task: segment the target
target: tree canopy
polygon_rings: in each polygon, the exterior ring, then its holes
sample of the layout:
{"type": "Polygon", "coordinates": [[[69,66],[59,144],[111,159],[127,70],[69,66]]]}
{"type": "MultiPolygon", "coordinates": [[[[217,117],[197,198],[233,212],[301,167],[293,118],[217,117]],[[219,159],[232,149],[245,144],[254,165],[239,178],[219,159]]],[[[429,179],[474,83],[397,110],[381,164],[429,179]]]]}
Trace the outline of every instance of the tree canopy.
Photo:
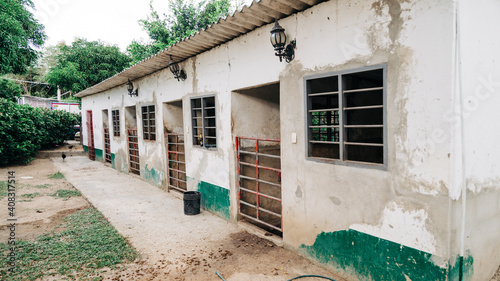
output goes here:
{"type": "Polygon", "coordinates": [[[28,9],[33,9],[35,4],[30,0],[2,0],[0,3],[0,74],[9,73],[20,74],[26,72],[27,68],[35,63],[38,57],[37,47],[41,47],[47,38],[44,31],[44,26],[35,19],[33,13],[28,9]]]}
{"type": "Polygon", "coordinates": [[[142,27],[148,34],[152,42],[147,44],[141,41],[135,40],[127,47],[127,52],[132,59],[134,63],[144,59],[174,44],[180,40],[193,34],[218,20],[218,19],[227,15],[238,6],[241,6],[242,1],[220,0],[206,0],[195,3],[191,0],[169,0],[169,7],[171,14],[163,14],[161,17],[152,5],[152,0],[150,3],[151,12],[147,19],[138,21],[142,27]]]}
{"type": "Polygon", "coordinates": [[[66,45],[59,45],[60,51],[56,65],[50,69],[46,77],[47,81],[52,85],[57,85],[66,90],[71,90],[74,92],[79,92],[100,82],[112,76],[121,71],[129,65],[131,60],[126,54],[120,52],[117,46],[112,46],[100,41],[89,41],[80,38],[75,40],[70,46],[66,45]]]}

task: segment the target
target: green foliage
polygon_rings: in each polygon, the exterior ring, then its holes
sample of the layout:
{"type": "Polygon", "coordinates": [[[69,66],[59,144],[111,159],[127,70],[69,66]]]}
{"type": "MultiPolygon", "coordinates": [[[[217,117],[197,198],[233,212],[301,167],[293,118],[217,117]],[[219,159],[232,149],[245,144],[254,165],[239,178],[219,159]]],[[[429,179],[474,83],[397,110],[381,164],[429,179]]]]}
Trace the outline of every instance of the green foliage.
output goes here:
{"type": "Polygon", "coordinates": [[[8,185],[7,181],[0,181],[0,199],[1,199],[6,196],[7,196],[8,185]]]}
{"type": "Polygon", "coordinates": [[[70,198],[71,197],[77,197],[81,196],[81,192],[77,190],[67,190],[61,189],[59,190],[58,190],[54,193],[48,195],[50,196],[58,198],[62,198],[66,200],[70,198]]]}
{"type": "Polygon", "coordinates": [[[30,10],[35,7],[31,0],[1,0],[0,5],[0,73],[25,73],[28,67],[35,63],[38,57],[38,53],[35,49],[42,46],[45,42],[46,36],[44,32],[44,26],[37,21],[30,10]]]}
{"type": "Polygon", "coordinates": [[[130,64],[131,59],[125,54],[120,52],[118,46],[111,46],[99,41],[89,41],[79,38],[74,41],[71,46],[63,45],[59,45],[60,53],[57,57],[57,63],[55,67],[51,67],[46,77],[48,83],[55,87],[59,85],[62,89],[71,90],[76,93],[94,85],[112,76],[121,71],[130,64]]]}
{"type": "Polygon", "coordinates": [[[132,59],[131,64],[132,65],[149,57],[157,53],[161,50],[161,46],[158,46],[154,44],[149,44],[142,42],[144,41],[133,40],[131,44],[127,47],[127,53],[131,58],[132,59]]]}
{"type": "Polygon", "coordinates": [[[80,123],[80,116],[76,114],[71,113],[61,110],[54,110],[42,109],[42,118],[43,119],[39,120],[44,132],[42,140],[41,148],[50,148],[62,143],[68,138],[68,133],[74,125],[80,123]]]}
{"type": "Polygon", "coordinates": [[[49,175],[48,178],[53,179],[65,179],[64,175],[60,172],[58,171],[57,173],[49,175]]]}
{"type": "Polygon", "coordinates": [[[44,184],[40,185],[35,185],[34,188],[43,189],[50,187],[50,184],[44,184]]]}
{"type": "Polygon", "coordinates": [[[26,198],[31,198],[31,199],[36,197],[40,195],[40,193],[36,192],[34,193],[30,193],[21,195],[21,197],[26,198]]]}
{"type": "MultiPolygon", "coordinates": [[[[89,208],[70,215],[64,219],[66,223],[60,226],[67,228],[60,233],[52,233],[39,236],[35,241],[17,241],[17,252],[16,269],[14,273],[7,272],[8,264],[4,262],[0,263],[0,280],[38,280],[58,274],[70,279],[85,280],[90,280],[98,274],[100,269],[107,267],[112,267],[123,262],[133,261],[138,255],[135,250],[128,245],[126,241],[105,219],[95,208],[89,208]]],[[[0,252],[3,257],[7,256],[10,246],[5,243],[0,243],[0,252]]]]}
{"type": "MultiPolygon", "coordinates": [[[[152,0],[150,3],[151,12],[147,19],[139,21],[141,26],[148,34],[152,42],[148,44],[135,40],[127,47],[127,52],[133,60],[132,63],[136,63],[174,44],[184,38],[192,35],[230,13],[232,9],[231,0],[206,0],[195,3],[191,0],[169,0],[169,8],[172,14],[160,16],[156,10],[152,7],[152,0]]],[[[242,2],[238,2],[240,6],[242,2]]]]}
{"type": "Polygon", "coordinates": [[[0,78],[0,98],[3,98],[14,102],[18,102],[17,101],[16,97],[20,97],[22,95],[23,91],[20,85],[15,82],[11,80],[5,79],[0,78]]]}
{"type": "Polygon", "coordinates": [[[40,108],[34,108],[27,105],[20,105],[2,98],[0,98],[0,165],[19,163],[28,163],[34,158],[38,150],[42,148],[48,148],[61,143],[67,138],[68,132],[73,125],[80,122],[80,117],[81,116],[63,111],[51,110],[40,108]]]}

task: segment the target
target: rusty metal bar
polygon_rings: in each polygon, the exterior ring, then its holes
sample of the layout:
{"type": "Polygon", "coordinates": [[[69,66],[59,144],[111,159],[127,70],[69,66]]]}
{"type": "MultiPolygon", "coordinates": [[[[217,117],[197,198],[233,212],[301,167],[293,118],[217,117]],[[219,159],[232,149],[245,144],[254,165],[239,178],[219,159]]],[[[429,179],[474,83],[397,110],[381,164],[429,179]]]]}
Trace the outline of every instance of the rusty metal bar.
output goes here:
{"type": "Polygon", "coordinates": [[[137,130],[135,129],[128,129],[127,132],[128,139],[129,155],[129,160],[130,166],[129,168],[130,172],[135,173],[140,175],[139,151],[138,146],[138,141],[137,130]]]}
{"type": "Polygon", "coordinates": [[[180,159],[181,156],[185,154],[184,149],[183,134],[176,134],[166,133],[167,141],[167,149],[168,171],[168,184],[169,188],[172,188],[177,191],[183,192],[187,191],[187,186],[182,187],[180,184],[181,182],[186,184],[185,180],[180,179],[180,175],[186,175],[185,167],[184,165],[184,170],[182,170],[180,164],[185,164],[185,160],[180,159]]]}
{"type": "MultiPolygon", "coordinates": [[[[238,212],[241,217],[250,219],[252,221],[282,232],[282,215],[269,210],[265,206],[261,206],[261,198],[265,198],[271,200],[280,204],[280,214],[282,211],[282,199],[272,195],[263,193],[263,184],[274,186],[280,190],[273,189],[281,194],[281,168],[275,168],[261,165],[261,160],[266,157],[280,159],[280,155],[262,153],[263,142],[274,142],[280,145],[280,140],[272,139],[244,137],[235,137],[238,166],[238,202],[238,212]],[[261,178],[261,172],[265,170],[275,172],[278,174],[278,183],[268,181],[261,178]],[[252,148],[255,148],[255,152],[242,150],[242,140],[247,140],[253,142],[252,148]],[[242,185],[243,180],[255,181],[255,190],[249,189],[242,185]],[[243,166],[255,168],[255,176],[244,175],[243,166]],[[273,219],[270,220],[264,213],[269,214],[281,219],[279,227],[277,223],[273,224],[273,219]],[[249,163],[243,160],[243,155],[249,155],[246,157],[255,157],[255,164],[249,163]],[[249,207],[256,211],[246,215],[241,206],[249,207]],[[255,198],[255,200],[249,198],[255,198]]],[[[273,208],[278,208],[278,206],[274,206],[273,208]]]]}

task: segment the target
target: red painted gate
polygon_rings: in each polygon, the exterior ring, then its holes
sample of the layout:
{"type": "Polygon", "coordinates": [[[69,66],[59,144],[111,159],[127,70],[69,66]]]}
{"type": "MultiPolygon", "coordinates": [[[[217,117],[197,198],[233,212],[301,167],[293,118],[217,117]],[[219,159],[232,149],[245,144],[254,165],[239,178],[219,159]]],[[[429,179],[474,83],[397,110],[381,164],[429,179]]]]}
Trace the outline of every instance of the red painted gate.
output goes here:
{"type": "Polygon", "coordinates": [[[88,143],[87,141],[89,155],[89,159],[91,160],[95,160],[95,153],[94,140],[93,121],[92,111],[88,109],[87,114],[87,121],[86,123],[87,127],[87,131],[88,143]]]}
{"type": "Polygon", "coordinates": [[[111,159],[110,141],[109,128],[104,128],[104,142],[105,150],[104,149],[105,156],[105,161],[110,163],[112,162],[111,159]]]}
{"type": "Polygon", "coordinates": [[[167,148],[168,154],[167,158],[168,164],[168,186],[176,191],[183,192],[187,191],[186,178],[185,156],[184,145],[184,134],[174,134],[166,133],[167,143],[167,148]]]}
{"type": "Polygon", "coordinates": [[[281,182],[280,141],[275,139],[262,139],[256,138],[236,137],[236,143],[238,163],[238,175],[239,189],[238,193],[239,203],[239,216],[258,226],[271,231],[282,233],[282,205],[281,182]]]}
{"type": "Polygon", "coordinates": [[[129,129],[127,130],[128,134],[128,144],[129,154],[130,172],[140,175],[139,153],[138,144],[138,139],[137,130],[135,129],[129,129]]]}

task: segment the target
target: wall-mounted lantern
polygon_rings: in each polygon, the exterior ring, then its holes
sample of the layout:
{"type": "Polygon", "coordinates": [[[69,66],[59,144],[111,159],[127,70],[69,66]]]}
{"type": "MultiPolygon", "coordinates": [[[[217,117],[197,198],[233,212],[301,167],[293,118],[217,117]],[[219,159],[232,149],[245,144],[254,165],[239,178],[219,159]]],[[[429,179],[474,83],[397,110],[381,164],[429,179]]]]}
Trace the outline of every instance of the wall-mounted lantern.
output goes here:
{"type": "Polygon", "coordinates": [[[131,97],[136,96],[137,98],[138,94],[138,90],[137,87],[134,91],[134,87],[132,83],[129,78],[127,85],[127,89],[130,96],[131,97]]]}
{"type": "Polygon", "coordinates": [[[274,54],[279,57],[281,63],[283,56],[288,64],[294,57],[294,49],[296,45],[296,40],[291,41],[285,48],[286,40],[285,29],[279,25],[278,21],[279,20],[275,19],[275,25],[270,32],[271,34],[270,39],[276,53],[274,54]]]}
{"type": "Polygon", "coordinates": [[[187,77],[186,73],[182,70],[179,69],[179,65],[178,64],[173,62],[172,56],[170,56],[170,60],[169,67],[170,70],[174,76],[178,81],[183,80],[185,80],[187,77]]]}

